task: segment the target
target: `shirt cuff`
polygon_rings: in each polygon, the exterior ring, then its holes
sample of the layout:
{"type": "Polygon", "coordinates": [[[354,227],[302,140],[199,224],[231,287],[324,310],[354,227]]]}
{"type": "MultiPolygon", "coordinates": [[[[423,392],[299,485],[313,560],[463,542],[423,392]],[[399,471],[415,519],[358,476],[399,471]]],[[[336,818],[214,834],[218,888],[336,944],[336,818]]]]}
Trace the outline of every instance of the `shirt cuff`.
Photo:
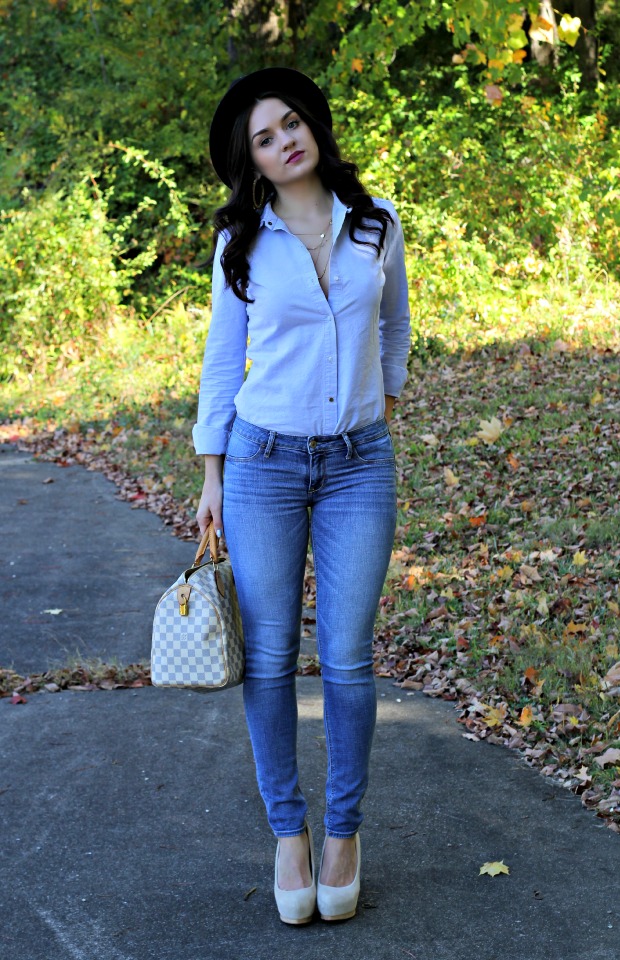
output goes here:
{"type": "Polygon", "coordinates": [[[220,455],[225,453],[228,444],[229,436],[229,430],[214,428],[198,424],[195,424],[192,431],[192,435],[196,454],[201,455],[220,455]]]}
{"type": "Polygon", "coordinates": [[[396,365],[387,364],[382,366],[384,389],[384,394],[395,397],[399,397],[402,390],[407,379],[407,369],[396,365]]]}

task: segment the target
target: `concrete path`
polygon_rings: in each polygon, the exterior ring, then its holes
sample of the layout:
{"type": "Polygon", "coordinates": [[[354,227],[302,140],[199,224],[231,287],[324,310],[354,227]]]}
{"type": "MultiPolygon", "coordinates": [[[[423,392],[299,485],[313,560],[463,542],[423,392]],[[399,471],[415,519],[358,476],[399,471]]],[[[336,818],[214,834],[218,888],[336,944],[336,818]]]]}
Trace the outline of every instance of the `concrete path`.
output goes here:
{"type": "MultiPolygon", "coordinates": [[[[0,957],[34,960],[346,960],[620,960],[620,845],[617,837],[581,806],[579,800],[536,773],[508,750],[464,739],[451,705],[416,694],[405,695],[385,680],[378,685],[379,715],[363,831],[363,876],[358,917],[345,924],[290,928],[279,922],[272,898],[274,842],[265,823],[243,717],[241,688],[210,695],[152,689],[31,694],[21,706],[0,700],[0,917],[0,957]],[[478,876],[481,864],[502,859],[510,868],[510,876],[478,876]]],[[[186,559],[188,545],[176,541],[157,519],[114,499],[114,487],[95,473],[34,462],[10,449],[0,454],[2,557],[0,571],[0,664],[39,669],[63,655],[68,635],[91,654],[133,660],[147,656],[153,604],[141,592],[130,619],[112,621],[110,614],[138,555],[154,600],[186,559]],[[14,599],[28,592],[29,577],[41,579],[24,621],[14,599]],[[46,607],[68,610],[72,618],[27,622],[46,607]],[[78,603],[67,563],[83,585],[78,603]],[[65,503],[71,522],[59,520],[65,503]],[[99,537],[88,537],[97,522],[99,537]]],[[[319,853],[321,845],[325,757],[319,677],[299,678],[301,775],[319,853]]]]}
{"type": "Polygon", "coordinates": [[[0,665],[20,672],[41,671],[74,657],[99,657],[129,663],[149,657],[153,610],[160,595],[186,564],[190,567],[195,552],[193,544],[180,541],[152,514],[117,499],[115,486],[98,473],[76,466],[63,468],[49,462],[37,461],[6,444],[0,446],[0,528],[2,547],[0,561],[0,665]]]}

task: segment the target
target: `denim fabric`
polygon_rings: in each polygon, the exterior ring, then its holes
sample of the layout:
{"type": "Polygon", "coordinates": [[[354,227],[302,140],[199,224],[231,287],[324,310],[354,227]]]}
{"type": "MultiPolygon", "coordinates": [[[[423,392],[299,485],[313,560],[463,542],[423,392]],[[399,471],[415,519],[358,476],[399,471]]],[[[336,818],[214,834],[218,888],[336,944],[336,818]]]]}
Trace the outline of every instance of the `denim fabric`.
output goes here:
{"type": "MultiPolygon", "coordinates": [[[[248,258],[250,268],[248,294],[253,303],[243,303],[226,284],[220,260],[228,236],[220,235],[214,258],[212,313],[202,370],[197,422],[192,431],[197,454],[219,454],[225,451],[235,414],[265,428],[303,437],[312,434],[338,434],[374,422],[384,413],[384,394],[399,396],[407,375],[407,358],[410,347],[410,325],[403,231],[392,203],[374,198],[375,205],[387,209],[393,218],[379,257],[373,247],[353,242],[349,235],[349,209],[333,194],[333,242],[329,270],[329,297],[323,292],[309,251],[267,204],[248,258]],[[253,362],[245,379],[246,355],[253,362]]],[[[358,239],[377,242],[377,234],[361,230],[356,233],[358,239]]]]}
{"type": "Polygon", "coordinates": [[[239,597],[246,643],[245,709],[256,765],[258,782],[271,827],[278,838],[303,833],[307,807],[299,785],[296,750],[297,714],[295,679],[300,642],[303,584],[308,538],[311,534],[317,587],[317,641],[323,681],[327,763],[325,827],[330,837],[353,837],[363,820],[360,805],[367,786],[369,758],[376,713],[376,697],[372,663],[373,625],[391,554],[396,520],[395,464],[391,438],[384,418],[356,430],[336,436],[298,437],[269,431],[236,418],[229,439],[224,474],[224,528],[239,597]]]}

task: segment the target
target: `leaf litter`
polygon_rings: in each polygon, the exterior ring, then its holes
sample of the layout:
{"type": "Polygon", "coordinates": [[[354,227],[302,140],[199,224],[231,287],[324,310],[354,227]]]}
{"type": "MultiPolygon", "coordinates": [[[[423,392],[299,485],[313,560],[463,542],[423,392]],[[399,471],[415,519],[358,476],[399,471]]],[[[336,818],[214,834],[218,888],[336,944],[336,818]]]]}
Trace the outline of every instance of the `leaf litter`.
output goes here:
{"type": "MultiPolygon", "coordinates": [[[[619,477],[620,473],[620,359],[613,351],[550,349],[542,343],[525,343],[445,356],[426,366],[414,357],[409,382],[398,402],[391,428],[397,455],[399,515],[395,547],[377,622],[374,657],[376,674],[392,678],[397,686],[454,702],[465,738],[504,745],[519,751],[528,763],[574,792],[616,832],[620,832],[620,650],[618,588],[620,557],[619,477]]],[[[64,466],[78,464],[103,473],[118,486],[118,497],[155,513],[183,540],[196,540],[199,473],[188,436],[188,419],[154,406],[153,410],[95,424],[42,425],[26,418],[0,427],[0,437],[64,466]]],[[[303,603],[311,612],[317,597],[312,562],[308,562],[303,603]]],[[[12,684],[3,670],[3,690],[22,694],[34,686],[32,677],[12,684]]],[[[66,684],[74,689],[92,689],[98,682],[88,676],[66,684]]],[[[306,657],[301,673],[320,673],[316,658],[306,657]]],[[[137,683],[148,683],[148,667],[142,667],[137,683]]]]}

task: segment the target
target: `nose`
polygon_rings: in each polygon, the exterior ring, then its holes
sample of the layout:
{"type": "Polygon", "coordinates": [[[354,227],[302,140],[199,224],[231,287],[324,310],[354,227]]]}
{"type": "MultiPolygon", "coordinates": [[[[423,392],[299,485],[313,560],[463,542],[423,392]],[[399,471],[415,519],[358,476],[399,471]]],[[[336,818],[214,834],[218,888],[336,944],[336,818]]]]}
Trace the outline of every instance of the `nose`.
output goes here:
{"type": "Polygon", "coordinates": [[[294,144],[295,141],[294,136],[294,131],[290,130],[284,130],[283,133],[283,149],[286,150],[290,149],[294,144]]]}

